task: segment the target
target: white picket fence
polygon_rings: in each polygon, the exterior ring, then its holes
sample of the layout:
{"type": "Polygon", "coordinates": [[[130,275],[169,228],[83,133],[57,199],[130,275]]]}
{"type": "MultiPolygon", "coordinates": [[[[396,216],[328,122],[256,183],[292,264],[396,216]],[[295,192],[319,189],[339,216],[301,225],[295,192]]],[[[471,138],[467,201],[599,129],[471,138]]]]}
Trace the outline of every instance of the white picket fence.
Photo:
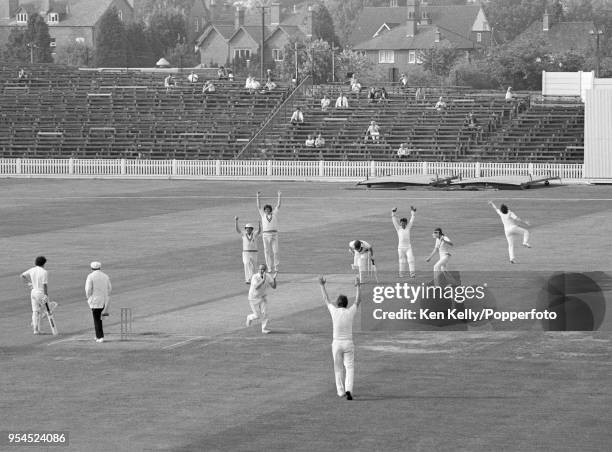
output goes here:
{"type": "Polygon", "coordinates": [[[557,176],[563,179],[578,180],[583,179],[583,164],[520,163],[458,162],[388,162],[366,161],[285,161],[263,160],[142,160],[120,159],[0,159],[0,177],[47,177],[84,178],[88,177],[109,178],[162,178],[191,179],[195,178],[210,179],[218,178],[247,179],[251,178],[285,180],[298,179],[336,179],[361,180],[365,178],[398,175],[437,175],[442,176],[459,175],[466,177],[509,176],[557,176]]]}

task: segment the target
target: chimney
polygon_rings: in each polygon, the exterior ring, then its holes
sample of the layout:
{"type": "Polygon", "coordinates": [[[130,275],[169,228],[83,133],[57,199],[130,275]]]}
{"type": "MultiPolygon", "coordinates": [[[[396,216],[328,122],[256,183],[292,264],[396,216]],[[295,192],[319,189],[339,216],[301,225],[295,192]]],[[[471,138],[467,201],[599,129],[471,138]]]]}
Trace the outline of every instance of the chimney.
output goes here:
{"type": "Polygon", "coordinates": [[[275,2],[271,4],[271,12],[270,25],[272,26],[279,25],[280,23],[280,3],[275,2]]]}
{"type": "Polygon", "coordinates": [[[305,33],[308,38],[312,38],[313,36],[313,22],[314,10],[312,6],[309,6],[308,9],[306,23],[306,28],[305,33]]]}
{"type": "Polygon", "coordinates": [[[244,25],[244,21],[245,11],[238,6],[237,6],[235,11],[234,24],[234,28],[237,29],[244,25]]]}
{"type": "Polygon", "coordinates": [[[438,43],[441,41],[441,33],[439,29],[440,28],[436,28],[435,33],[435,42],[438,43]]]}
{"type": "Polygon", "coordinates": [[[18,0],[0,0],[0,19],[6,19],[14,17],[15,13],[18,8],[18,0]]]}
{"type": "Polygon", "coordinates": [[[412,37],[416,36],[418,23],[420,17],[419,4],[419,0],[407,0],[407,37],[412,37]]]}
{"type": "Polygon", "coordinates": [[[543,18],[543,31],[549,31],[550,25],[550,15],[547,10],[545,10],[543,18]]]}

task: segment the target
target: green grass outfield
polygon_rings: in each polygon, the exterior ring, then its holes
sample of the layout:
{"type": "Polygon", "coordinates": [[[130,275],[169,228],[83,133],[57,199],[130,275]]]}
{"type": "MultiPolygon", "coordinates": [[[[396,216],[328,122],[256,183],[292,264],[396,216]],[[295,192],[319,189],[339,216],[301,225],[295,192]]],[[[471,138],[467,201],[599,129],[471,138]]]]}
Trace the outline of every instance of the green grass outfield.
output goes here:
{"type": "MultiPolygon", "coordinates": [[[[336,398],[331,357],[331,319],[320,298],[316,276],[328,273],[330,294],[352,293],[348,242],[358,237],[374,244],[379,272],[396,271],[396,236],[389,217],[393,205],[406,215],[411,204],[418,208],[412,241],[421,279],[430,278],[432,264],[423,262],[433,247],[432,228],[439,226],[456,242],[452,269],[508,272],[545,270],[608,271],[612,270],[612,187],[553,187],[522,191],[355,190],[347,184],[174,181],[0,180],[0,431],[68,431],[71,451],[158,450],[191,451],[388,451],[607,450],[612,442],[610,424],[612,353],[609,312],[601,331],[557,333],[506,330],[365,332],[356,324],[356,364],[355,401],[336,398]],[[278,189],[282,190],[279,287],[269,295],[270,336],[243,325],[248,309],[241,259],[241,241],[234,229],[234,215],[243,223],[256,221],[255,192],[261,190],[265,200],[273,203],[278,189]],[[31,335],[29,295],[17,279],[39,253],[48,257],[51,299],[61,303],[56,315],[60,336],[31,335]],[[100,260],[113,282],[111,317],[104,323],[108,342],[95,344],[90,311],[84,298],[84,284],[91,260],[100,260]],[[532,250],[518,248],[518,265],[509,265],[501,221],[485,201],[507,202],[518,215],[532,222],[532,250]],[[132,307],[134,334],[129,341],[119,341],[119,307],[132,307]]],[[[21,450],[4,444],[0,450],[21,450]]]]}

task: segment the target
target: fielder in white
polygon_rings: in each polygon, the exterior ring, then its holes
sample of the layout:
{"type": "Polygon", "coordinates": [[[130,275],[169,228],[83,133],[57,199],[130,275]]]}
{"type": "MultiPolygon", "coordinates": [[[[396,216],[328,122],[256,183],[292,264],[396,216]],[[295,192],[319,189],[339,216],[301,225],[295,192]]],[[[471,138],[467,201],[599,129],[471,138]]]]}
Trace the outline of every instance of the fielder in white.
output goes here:
{"type": "Polygon", "coordinates": [[[281,206],[281,192],[278,191],[277,205],[274,209],[270,204],[265,204],[262,210],[260,200],[260,192],[257,192],[256,197],[258,210],[260,214],[263,227],[263,235],[264,254],[267,267],[270,272],[278,272],[279,257],[278,256],[278,233],[279,229],[278,224],[278,211],[281,206]]]}
{"type": "Polygon", "coordinates": [[[416,275],[416,269],[415,258],[412,250],[410,233],[414,222],[416,210],[412,205],[411,207],[411,217],[409,222],[406,217],[398,220],[397,208],[392,209],[391,217],[398,236],[399,277],[405,277],[407,273],[408,268],[410,278],[414,278],[416,275]]]}
{"type": "Polygon", "coordinates": [[[239,219],[236,215],[235,220],[235,228],[237,233],[241,235],[242,239],[242,256],[244,267],[245,283],[250,285],[252,276],[255,274],[256,270],[258,254],[258,238],[261,233],[261,220],[258,224],[258,228],[257,232],[254,232],[254,226],[249,223],[246,224],[242,232],[237,224],[239,219]]]}
{"type": "Polygon", "coordinates": [[[359,274],[360,282],[364,282],[366,274],[371,271],[374,271],[377,279],[374,257],[374,251],[372,246],[368,242],[361,240],[354,240],[349,243],[349,249],[353,257],[352,270],[358,270],[359,274]]]}
{"type": "Polygon", "coordinates": [[[448,269],[448,262],[451,256],[450,250],[453,245],[452,241],[446,236],[442,232],[441,228],[436,228],[433,233],[433,236],[436,240],[434,248],[431,254],[425,259],[428,263],[437,251],[439,252],[439,261],[433,266],[434,276],[434,285],[440,285],[440,276],[443,272],[447,280],[454,281],[454,279],[448,269]]]}
{"type": "Polygon", "coordinates": [[[96,339],[97,343],[104,343],[104,336],[102,320],[102,316],[108,316],[110,305],[110,294],[112,290],[110,279],[107,274],[101,271],[101,262],[93,261],[90,265],[92,272],[87,276],[85,286],[85,292],[88,304],[91,309],[93,317],[96,339]]]}
{"type": "Polygon", "coordinates": [[[270,287],[276,290],[276,272],[272,275],[266,273],[267,268],[265,264],[261,264],[258,269],[258,273],[254,274],[252,278],[248,295],[248,298],[252,313],[247,316],[246,321],[246,327],[250,326],[252,322],[261,318],[262,333],[267,334],[271,332],[267,327],[269,319],[267,313],[267,288],[270,287]]]}
{"type": "Polygon", "coordinates": [[[531,225],[529,222],[522,220],[513,212],[509,210],[505,204],[501,204],[500,209],[497,208],[493,201],[488,202],[500,217],[504,226],[504,229],[508,244],[509,259],[512,264],[516,263],[514,249],[514,244],[516,237],[522,235],[522,245],[528,248],[532,248],[529,242],[529,231],[525,228],[521,227],[518,223],[520,223],[527,227],[531,225]]]}
{"type": "Polygon", "coordinates": [[[338,397],[342,397],[346,396],[347,400],[353,400],[352,396],[354,380],[354,357],[355,353],[352,330],[353,322],[359,305],[361,301],[359,292],[360,282],[357,276],[355,282],[356,291],[354,303],[348,308],[348,298],[341,294],[337,297],[336,304],[331,303],[325,287],[326,281],[325,276],[320,276],[319,281],[324,302],[330,312],[333,324],[333,335],[332,350],[336,388],[338,397]]]}
{"type": "Polygon", "coordinates": [[[41,322],[41,312],[43,305],[48,299],[48,273],[44,266],[48,260],[43,256],[38,256],[35,260],[35,266],[23,272],[20,277],[24,284],[31,289],[31,299],[32,317],[31,326],[35,335],[41,334],[40,324],[41,322]]]}

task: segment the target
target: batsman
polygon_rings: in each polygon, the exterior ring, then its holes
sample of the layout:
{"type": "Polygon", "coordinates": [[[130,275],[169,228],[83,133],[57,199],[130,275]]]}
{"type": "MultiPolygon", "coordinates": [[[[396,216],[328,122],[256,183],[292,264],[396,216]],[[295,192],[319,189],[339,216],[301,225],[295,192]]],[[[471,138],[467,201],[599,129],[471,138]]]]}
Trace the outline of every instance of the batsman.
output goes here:
{"type": "Polygon", "coordinates": [[[32,320],[31,325],[33,330],[33,334],[37,335],[41,334],[41,318],[43,309],[49,320],[53,335],[57,335],[57,331],[53,317],[53,308],[58,304],[49,302],[48,293],[48,273],[44,266],[48,260],[43,256],[38,256],[35,260],[35,266],[23,272],[20,277],[24,284],[31,289],[31,294],[32,320]]]}

